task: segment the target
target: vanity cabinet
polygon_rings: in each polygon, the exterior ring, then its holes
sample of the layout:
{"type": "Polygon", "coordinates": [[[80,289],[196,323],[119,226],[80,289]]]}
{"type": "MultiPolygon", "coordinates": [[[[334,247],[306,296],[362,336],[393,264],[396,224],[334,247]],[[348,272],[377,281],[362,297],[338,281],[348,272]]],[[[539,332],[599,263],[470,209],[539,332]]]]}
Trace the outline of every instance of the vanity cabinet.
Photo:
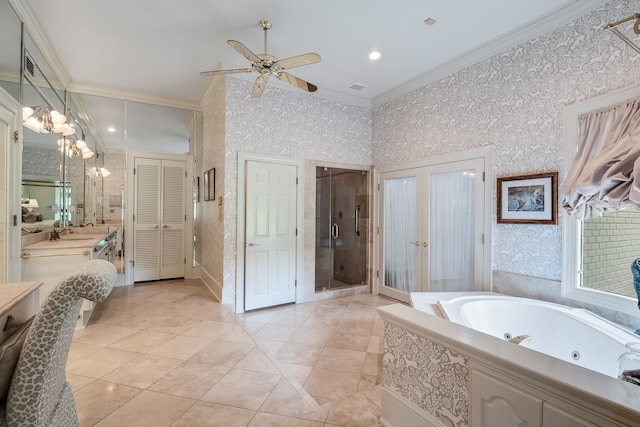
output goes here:
{"type": "MultiPolygon", "coordinates": [[[[22,255],[21,268],[23,281],[35,281],[43,283],[40,289],[38,306],[41,306],[45,299],[58,284],[62,280],[81,263],[90,259],[100,258],[105,252],[105,234],[65,234],[58,240],[53,241],[45,240],[22,247],[22,255]]],[[[85,327],[96,303],[84,299],[81,309],[77,327],[85,327]]]]}

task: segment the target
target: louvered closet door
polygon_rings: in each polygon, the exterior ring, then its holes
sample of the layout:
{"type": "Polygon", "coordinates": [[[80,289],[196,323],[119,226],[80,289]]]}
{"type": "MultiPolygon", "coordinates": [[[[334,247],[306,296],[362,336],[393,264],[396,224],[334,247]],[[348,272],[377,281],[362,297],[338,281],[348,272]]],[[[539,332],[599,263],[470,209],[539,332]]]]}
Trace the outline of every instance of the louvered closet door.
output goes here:
{"type": "Polygon", "coordinates": [[[185,264],[184,251],[185,211],[185,162],[162,160],[162,207],[161,258],[160,279],[184,277],[184,268],[185,264]]]}
{"type": "Polygon", "coordinates": [[[161,234],[160,223],[161,177],[161,160],[136,158],[134,181],[135,185],[134,228],[134,282],[160,279],[160,238],[161,234]]]}

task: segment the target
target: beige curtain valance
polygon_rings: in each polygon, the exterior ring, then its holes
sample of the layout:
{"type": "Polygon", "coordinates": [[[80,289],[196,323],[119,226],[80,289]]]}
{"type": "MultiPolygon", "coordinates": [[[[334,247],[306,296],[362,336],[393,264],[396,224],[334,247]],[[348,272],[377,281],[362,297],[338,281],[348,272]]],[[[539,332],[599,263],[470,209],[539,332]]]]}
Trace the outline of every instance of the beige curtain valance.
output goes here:
{"type": "Polygon", "coordinates": [[[609,109],[595,111],[579,117],[578,151],[560,191],[560,202],[569,214],[579,219],[597,218],[604,213],[618,211],[630,205],[640,210],[640,98],[617,105],[609,109]]]}

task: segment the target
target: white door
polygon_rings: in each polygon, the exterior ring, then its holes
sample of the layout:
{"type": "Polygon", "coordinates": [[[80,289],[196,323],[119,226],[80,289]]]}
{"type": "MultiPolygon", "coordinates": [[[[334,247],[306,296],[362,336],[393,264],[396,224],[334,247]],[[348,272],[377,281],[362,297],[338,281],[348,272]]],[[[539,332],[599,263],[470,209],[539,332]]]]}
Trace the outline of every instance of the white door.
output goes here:
{"type": "Polygon", "coordinates": [[[245,310],[249,310],[288,303],[295,302],[296,288],[296,198],[297,166],[254,161],[246,161],[245,265],[245,310]]]}
{"type": "Polygon", "coordinates": [[[441,291],[469,291],[482,289],[484,261],[482,241],[484,218],[484,186],[482,180],[484,169],[483,159],[467,160],[381,174],[381,239],[382,269],[380,293],[409,303],[410,292],[441,291]]]}
{"type": "Polygon", "coordinates": [[[185,172],[185,162],[142,158],[135,158],[134,185],[134,282],[172,278],[184,277],[185,262],[184,257],[185,204],[184,200],[185,172]]]}

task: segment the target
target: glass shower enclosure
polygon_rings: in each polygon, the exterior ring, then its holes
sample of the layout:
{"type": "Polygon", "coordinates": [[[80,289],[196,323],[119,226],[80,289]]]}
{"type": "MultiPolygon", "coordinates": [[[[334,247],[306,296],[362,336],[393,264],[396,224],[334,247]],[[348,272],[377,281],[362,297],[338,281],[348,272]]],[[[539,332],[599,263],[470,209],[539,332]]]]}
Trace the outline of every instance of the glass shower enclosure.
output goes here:
{"type": "Polygon", "coordinates": [[[367,171],[322,167],[316,167],[316,226],[315,275],[316,292],[331,290],[357,285],[365,285],[367,281],[367,247],[369,223],[369,191],[367,171]]]}

